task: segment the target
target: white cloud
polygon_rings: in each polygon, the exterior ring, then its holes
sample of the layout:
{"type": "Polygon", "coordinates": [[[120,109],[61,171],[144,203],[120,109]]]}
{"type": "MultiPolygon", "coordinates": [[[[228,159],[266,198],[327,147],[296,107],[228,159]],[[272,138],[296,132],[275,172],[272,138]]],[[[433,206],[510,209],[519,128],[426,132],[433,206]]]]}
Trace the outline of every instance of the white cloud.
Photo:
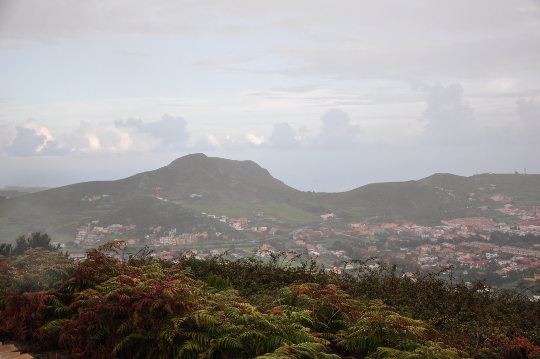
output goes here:
{"type": "Polygon", "coordinates": [[[265,142],[264,137],[260,136],[256,136],[256,135],[250,132],[249,132],[244,135],[244,139],[249,143],[255,144],[256,145],[260,145],[264,143],[265,142]]]}
{"type": "Polygon", "coordinates": [[[101,142],[97,134],[93,129],[91,124],[85,121],[81,121],[79,128],[71,132],[64,135],[64,139],[70,147],[72,151],[77,152],[97,152],[102,149],[101,142]]]}
{"type": "Polygon", "coordinates": [[[516,87],[516,81],[515,79],[507,78],[500,78],[490,82],[488,86],[488,89],[495,92],[506,92],[513,91],[516,87]]]}
{"type": "Polygon", "coordinates": [[[209,143],[213,146],[217,147],[221,145],[219,140],[213,135],[207,135],[206,140],[207,138],[208,143],[209,143]]]}
{"type": "Polygon", "coordinates": [[[133,141],[129,133],[121,131],[116,127],[112,123],[104,127],[105,131],[109,132],[115,135],[116,137],[115,143],[108,148],[112,152],[125,152],[131,150],[133,146],[133,141]]]}

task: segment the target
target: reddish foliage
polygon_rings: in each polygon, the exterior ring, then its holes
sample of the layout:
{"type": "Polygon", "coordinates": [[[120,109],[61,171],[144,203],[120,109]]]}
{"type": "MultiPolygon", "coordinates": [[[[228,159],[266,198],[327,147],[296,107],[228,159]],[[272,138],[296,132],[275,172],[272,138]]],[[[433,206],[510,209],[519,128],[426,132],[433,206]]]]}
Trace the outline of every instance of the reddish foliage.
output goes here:
{"type": "Polygon", "coordinates": [[[19,341],[25,341],[29,339],[39,339],[36,330],[42,326],[46,321],[42,309],[45,308],[47,300],[54,297],[46,292],[35,292],[33,293],[25,293],[21,295],[15,294],[11,294],[7,296],[7,304],[5,309],[0,311],[0,335],[5,336],[9,336],[13,339],[19,341]]]}
{"type": "Polygon", "coordinates": [[[513,338],[503,338],[501,345],[504,353],[504,357],[509,359],[518,358],[540,358],[540,347],[533,344],[530,340],[526,338],[515,337],[513,338]]]}

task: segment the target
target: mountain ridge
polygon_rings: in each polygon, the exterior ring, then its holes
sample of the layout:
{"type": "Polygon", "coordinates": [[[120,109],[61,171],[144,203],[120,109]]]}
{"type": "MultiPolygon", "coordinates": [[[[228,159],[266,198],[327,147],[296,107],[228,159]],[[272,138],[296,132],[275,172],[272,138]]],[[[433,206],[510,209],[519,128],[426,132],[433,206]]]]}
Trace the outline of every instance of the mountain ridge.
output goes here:
{"type": "MultiPolygon", "coordinates": [[[[385,216],[394,220],[412,220],[422,223],[437,223],[443,219],[481,215],[480,207],[486,205],[494,206],[499,203],[490,199],[495,194],[511,197],[514,205],[540,205],[540,175],[496,174],[483,174],[467,177],[450,174],[438,173],[416,181],[373,183],[347,191],[333,193],[300,191],[273,177],[268,171],[252,161],[238,161],[209,156],[199,153],[181,157],[158,169],[139,173],[120,180],[83,182],[7,199],[0,199],[0,234],[3,240],[10,240],[30,231],[46,231],[53,235],[62,234],[66,239],[82,221],[94,218],[105,220],[115,213],[123,213],[126,218],[137,217],[129,215],[130,211],[140,211],[150,213],[149,207],[161,206],[168,203],[189,211],[194,218],[204,212],[218,216],[225,215],[232,217],[252,217],[254,212],[261,212],[273,218],[288,229],[300,224],[321,222],[320,214],[333,212],[347,217],[360,219],[375,216],[385,216]],[[152,201],[140,200],[152,196],[152,201]],[[137,203],[136,207],[128,203],[137,203]]],[[[191,223],[193,219],[180,221],[191,223]]]]}

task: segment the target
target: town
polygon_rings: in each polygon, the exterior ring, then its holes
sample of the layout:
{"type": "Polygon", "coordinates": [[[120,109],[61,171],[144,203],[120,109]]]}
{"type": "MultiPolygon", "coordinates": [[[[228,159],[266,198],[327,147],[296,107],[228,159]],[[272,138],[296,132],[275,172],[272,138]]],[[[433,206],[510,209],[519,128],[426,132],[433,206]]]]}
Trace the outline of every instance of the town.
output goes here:
{"type": "MultiPolygon", "coordinates": [[[[213,227],[184,230],[156,225],[148,228],[139,228],[135,223],[102,225],[97,219],[79,227],[73,243],[75,249],[96,246],[109,241],[117,241],[131,248],[147,246],[154,250],[153,255],[163,260],[173,260],[175,256],[188,255],[203,260],[211,256],[224,255],[237,259],[247,256],[257,256],[263,260],[273,254],[284,254],[287,258],[297,257],[312,258],[329,270],[340,272],[354,267],[353,260],[371,260],[369,267],[375,268],[381,263],[395,265],[402,271],[404,276],[453,268],[454,275],[458,275],[464,280],[486,279],[492,285],[515,285],[517,281],[535,281],[540,279],[540,209],[536,207],[526,208],[515,208],[504,197],[495,199],[504,205],[496,211],[513,216],[522,221],[509,224],[482,217],[457,218],[443,221],[437,226],[423,226],[407,221],[401,223],[387,222],[377,217],[356,221],[346,221],[333,213],[322,214],[320,223],[312,224],[291,230],[283,230],[282,221],[262,212],[252,212],[252,220],[245,217],[235,218],[203,212],[200,214],[231,229],[225,234],[213,227]]],[[[162,200],[160,188],[154,188],[155,197],[162,200]]],[[[87,196],[81,200],[99,200],[99,196],[87,196]]]]}

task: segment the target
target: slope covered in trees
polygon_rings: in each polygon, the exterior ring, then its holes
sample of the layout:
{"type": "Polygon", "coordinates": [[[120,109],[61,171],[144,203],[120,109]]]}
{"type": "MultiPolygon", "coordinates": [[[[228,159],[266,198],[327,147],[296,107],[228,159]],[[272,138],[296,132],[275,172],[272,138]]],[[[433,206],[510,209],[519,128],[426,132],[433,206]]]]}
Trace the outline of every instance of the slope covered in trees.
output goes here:
{"type": "Polygon", "coordinates": [[[132,254],[112,243],[88,251],[86,260],[74,263],[56,249],[44,247],[30,248],[21,253],[13,252],[0,256],[0,339],[31,343],[35,352],[77,358],[337,358],[341,357],[370,358],[519,358],[540,356],[540,305],[517,293],[488,291],[481,282],[471,289],[461,283],[446,283],[435,274],[406,278],[382,263],[374,271],[361,261],[357,270],[340,274],[326,272],[313,262],[304,262],[275,255],[265,262],[256,257],[233,261],[220,256],[203,261],[186,256],[171,262],[156,261],[147,250],[132,254]]]}
{"type": "Polygon", "coordinates": [[[253,219],[253,212],[262,212],[283,222],[298,225],[320,221],[320,214],[333,212],[343,217],[365,218],[380,216],[410,220],[416,223],[429,225],[440,224],[440,219],[446,219],[485,215],[478,207],[483,206],[498,208],[501,203],[490,199],[494,194],[512,197],[512,206],[540,206],[540,174],[523,175],[513,174],[479,175],[465,177],[448,174],[438,174],[416,181],[369,184],[349,191],[337,193],[321,193],[298,191],[272,176],[268,171],[251,161],[237,161],[211,157],[201,154],[192,154],[180,158],[161,168],[114,181],[98,181],[79,183],[12,198],[0,197],[0,238],[11,239],[22,233],[41,231],[54,235],[57,241],[64,242],[72,240],[77,227],[94,219],[109,224],[130,222],[142,226],[149,222],[156,227],[158,222],[204,222],[201,212],[253,219]],[[154,196],[169,200],[168,206],[154,196]],[[176,213],[180,205],[183,213],[176,213]],[[140,220],[142,212],[147,220],[140,220]]]}

